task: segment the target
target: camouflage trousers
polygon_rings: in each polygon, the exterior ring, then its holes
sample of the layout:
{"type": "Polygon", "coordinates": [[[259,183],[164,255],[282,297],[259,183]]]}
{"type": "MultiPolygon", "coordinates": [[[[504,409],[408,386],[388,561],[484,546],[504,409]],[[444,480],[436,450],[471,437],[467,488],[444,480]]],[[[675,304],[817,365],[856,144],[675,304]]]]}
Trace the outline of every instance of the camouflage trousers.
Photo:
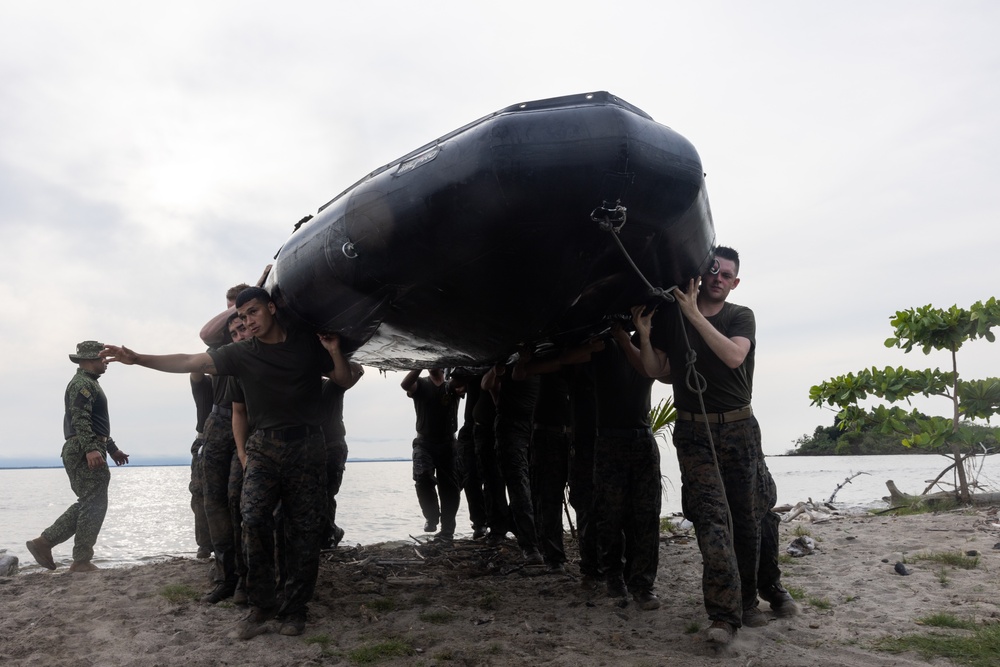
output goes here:
{"type": "Polygon", "coordinates": [[[538,543],[531,495],[529,462],[530,432],[531,422],[503,422],[498,424],[495,430],[496,438],[496,452],[500,470],[507,492],[510,514],[519,547],[526,551],[537,549],[538,543]]]}
{"type": "Polygon", "coordinates": [[[484,496],[483,483],[474,435],[474,429],[463,427],[458,434],[457,442],[459,458],[459,476],[460,484],[465,496],[471,524],[474,529],[487,526],[486,500],[484,496]]]}
{"type": "Polygon", "coordinates": [[[535,526],[541,552],[547,564],[561,564],[566,562],[563,537],[563,504],[569,471],[569,456],[571,436],[568,429],[558,428],[552,429],[538,425],[533,429],[530,451],[530,478],[535,526]]]}
{"type": "Polygon", "coordinates": [[[658,566],[659,544],[659,519],[661,504],[661,489],[659,451],[651,431],[647,428],[627,431],[599,431],[594,451],[594,509],[600,570],[608,578],[623,577],[630,591],[636,592],[653,589],[658,566]]]}
{"type": "Polygon", "coordinates": [[[682,478],[682,506],[684,514],[694,525],[703,561],[702,583],[705,606],[710,619],[726,621],[740,628],[743,610],[757,605],[757,573],[760,556],[762,521],[773,503],[765,495],[761,477],[763,460],[760,429],[755,417],[726,424],[711,424],[682,420],[675,423],[673,435],[682,478]],[[709,427],[715,454],[707,436],[709,427]]]}
{"type": "Polygon", "coordinates": [[[213,549],[217,563],[221,564],[224,581],[235,583],[241,568],[239,564],[242,559],[241,548],[237,540],[240,520],[239,506],[230,488],[235,474],[242,476],[242,466],[239,461],[230,418],[214,412],[207,417],[204,425],[202,455],[203,499],[213,549]]]}
{"type": "Polygon", "coordinates": [[[461,497],[461,493],[456,465],[456,444],[454,439],[437,441],[417,437],[412,443],[412,474],[419,505],[426,521],[435,525],[440,521],[442,533],[454,534],[461,497]]]}
{"type": "Polygon", "coordinates": [[[326,447],[327,500],[328,504],[327,519],[322,542],[324,546],[330,543],[336,527],[336,515],[337,505],[336,496],[341,488],[348,455],[347,441],[342,437],[327,439],[326,447]]]}
{"type": "Polygon", "coordinates": [[[497,458],[495,433],[491,425],[485,425],[477,423],[474,428],[474,438],[476,454],[483,486],[484,507],[487,525],[491,531],[503,536],[510,528],[510,519],[505,486],[497,458]]]}
{"type": "Polygon", "coordinates": [[[318,427],[307,432],[301,427],[297,429],[286,429],[286,433],[257,430],[248,439],[246,446],[247,460],[242,491],[243,543],[247,567],[246,583],[250,605],[271,609],[277,602],[275,555],[275,510],[281,502],[283,526],[281,536],[284,541],[287,572],[281,613],[289,615],[306,613],[308,603],[314,592],[318,574],[320,545],[327,513],[326,454],[323,434],[318,427]]]}
{"type": "Polygon", "coordinates": [[[62,461],[73,491],[78,499],[48,528],[42,532],[42,537],[54,545],[62,543],[75,536],[72,554],[74,562],[91,562],[96,542],[108,509],[108,489],[110,481],[110,471],[106,462],[106,451],[102,444],[99,450],[104,460],[104,464],[94,469],[89,468],[85,453],[76,437],[66,441],[62,450],[62,461]]]}
{"type": "Polygon", "coordinates": [[[191,447],[192,460],[191,465],[191,477],[189,485],[189,490],[191,494],[191,508],[194,515],[195,525],[195,539],[199,552],[206,551],[212,551],[212,543],[205,509],[203,491],[204,479],[201,454],[203,441],[200,433],[194,441],[191,447]]]}

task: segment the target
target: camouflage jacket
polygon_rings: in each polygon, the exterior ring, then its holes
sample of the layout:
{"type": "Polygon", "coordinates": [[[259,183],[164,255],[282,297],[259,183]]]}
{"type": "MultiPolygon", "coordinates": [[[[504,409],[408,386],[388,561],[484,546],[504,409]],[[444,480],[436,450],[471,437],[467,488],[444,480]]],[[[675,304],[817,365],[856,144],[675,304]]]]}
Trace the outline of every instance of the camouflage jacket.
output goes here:
{"type": "Polygon", "coordinates": [[[64,437],[68,440],[75,438],[82,454],[92,451],[115,452],[117,448],[110,439],[110,424],[107,399],[98,382],[98,377],[87,372],[80,368],[69,383],[65,393],[64,437]]]}

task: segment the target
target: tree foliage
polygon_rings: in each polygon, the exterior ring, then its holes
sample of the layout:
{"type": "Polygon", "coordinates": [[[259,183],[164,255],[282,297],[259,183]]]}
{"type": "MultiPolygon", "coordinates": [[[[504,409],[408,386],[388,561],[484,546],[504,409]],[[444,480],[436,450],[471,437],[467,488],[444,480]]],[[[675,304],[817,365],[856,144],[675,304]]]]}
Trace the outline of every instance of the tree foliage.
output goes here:
{"type": "Polygon", "coordinates": [[[887,348],[897,347],[907,353],[918,347],[926,355],[934,351],[948,351],[951,356],[951,371],[937,369],[913,370],[902,367],[870,368],[833,378],[809,389],[813,405],[837,407],[840,428],[856,433],[873,429],[882,434],[899,436],[904,446],[945,453],[954,459],[959,477],[961,498],[968,501],[969,492],[960,463],[976,443],[976,431],[963,425],[962,419],[989,419],[1000,413],[1000,379],[992,378],[970,381],[961,379],[958,372],[957,353],[965,343],[979,339],[995,342],[994,328],[1000,325],[1000,305],[994,297],[985,302],[977,302],[967,309],[953,306],[945,310],[928,306],[898,311],[890,319],[894,334],[884,342],[887,348]],[[894,405],[917,396],[948,398],[952,408],[950,416],[929,416],[894,405]],[[882,399],[873,407],[866,407],[861,403],[869,399],[882,399]]]}

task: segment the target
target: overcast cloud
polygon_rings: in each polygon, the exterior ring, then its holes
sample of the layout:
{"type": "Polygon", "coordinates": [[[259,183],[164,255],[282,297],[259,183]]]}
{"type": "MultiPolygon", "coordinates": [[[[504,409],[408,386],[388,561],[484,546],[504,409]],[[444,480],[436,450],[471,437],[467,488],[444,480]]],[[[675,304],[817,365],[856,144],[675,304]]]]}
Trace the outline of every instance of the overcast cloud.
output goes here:
{"type": "MultiPolygon", "coordinates": [[[[689,138],[702,156],[719,241],[742,251],[742,282],[730,299],[755,309],[759,329],[754,403],[768,454],[784,453],[801,434],[832,422],[833,414],[809,405],[810,385],[869,365],[947,366],[948,358],[884,349],[894,311],[924,304],[965,306],[997,294],[1000,196],[999,4],[991,2],[660,2],[357,3],[295,2],[0,2],[0,232],[6,257],[0,267],[1,420],[0,459],[59,458],[63,391],[75,367],[66,358],[80,340],[95,338],[151,353],[198,352],[200,326],[223,307],[226,287],[256,280],[297,221],[379,166],[474,119],[516,102],[607,89],[689,138]]],[[[114,437],[136,462],[186,455],[196,422],[187,377],[113,365],[102,382],[110,402],[114,437]]],[[[413,407],[398,385],[402,375],[371,370],[345,398],[351,456],[409,456],[413,407]]],[[[1000,376],[998,349],[980,341],[965,349],[959,359],[965,378],[1000,376]]]]}

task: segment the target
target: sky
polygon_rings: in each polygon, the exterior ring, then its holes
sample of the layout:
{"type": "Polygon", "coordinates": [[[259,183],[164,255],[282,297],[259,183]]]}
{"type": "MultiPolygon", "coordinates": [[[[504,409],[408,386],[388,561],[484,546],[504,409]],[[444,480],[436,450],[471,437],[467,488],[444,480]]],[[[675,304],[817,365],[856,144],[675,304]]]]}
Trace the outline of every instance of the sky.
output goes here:
{"type": "MultiPolygon", "coordinates": [[[[606,89],[691,140],[702,159],[718,242],[740,250],[741,283],[729,300],[753,308],[758,321],[754,404],[768,455],[785,453],[801,435],[833,423],[834,412],[809,405],[809,387],[834,376],[872,366],[949,367],[949,357],[884,348],[893,313],[910,307],[968,305],[998,294],[1000,240],[1000,85],[1000,5],[991,1],[693,2],[654,1],[345,3],[318,2],[0,2],[0,238],[4,255],[0,268],[0,420],[0,467],[30,458],[57,465],[62,441],[63,392],[75,368],[67,358],[80,340],[95,339],[150,353],[201,352],[200,326],[223,308],[227,287],[256,280],[298,221],[368,173],[453,129],[517,102],[606,89]]],[[[188,377],[113,364],[101,381],[110,402],[113,437],[135,464],[186,458],[196,428],[188,377]]],[[[408,457],[414,422],[412,403],[398,386],[403,375],[370,369],[344,400],[351,457],[408,457]]],[[[971,343],[958,356],[965,378],[1000,377],[999,350],[984,341],[971,343]]],[[[948,414],[940,399],[918,407],[948,414]]],[[[671,395],[668,387],[657,384],[653,401],[671,395]]]]}

